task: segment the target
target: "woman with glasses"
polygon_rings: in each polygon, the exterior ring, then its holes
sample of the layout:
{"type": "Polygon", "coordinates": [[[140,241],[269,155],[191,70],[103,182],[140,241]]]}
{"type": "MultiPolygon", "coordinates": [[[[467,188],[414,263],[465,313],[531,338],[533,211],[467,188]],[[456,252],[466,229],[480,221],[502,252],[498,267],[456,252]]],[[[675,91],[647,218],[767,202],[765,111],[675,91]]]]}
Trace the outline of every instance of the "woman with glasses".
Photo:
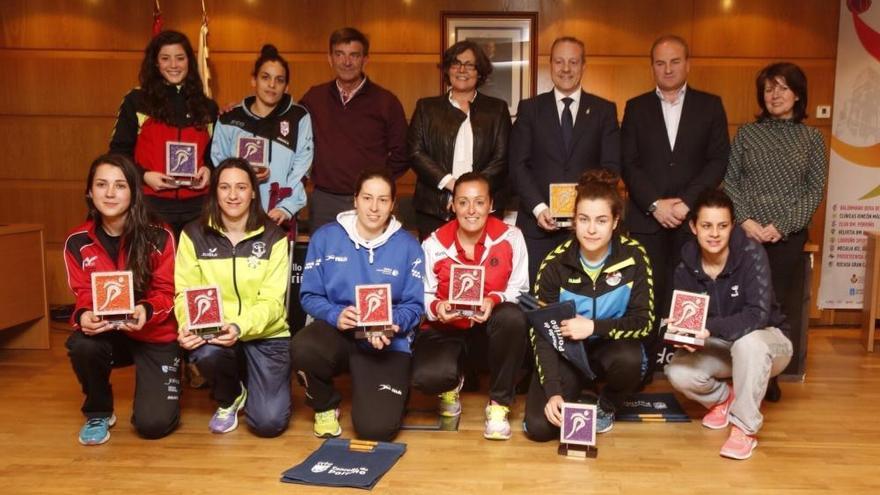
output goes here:
{"type": "Polygon", "coordinates": [[[451,194],[457,178],[468,172],[480,172],[489,180],[492,193],[496,193],[507,177],[507,141],[511,125],[508,104],[502,100],[488,96],[476,90],[487,81],[493,67],[482,49],[474,42],[465,40],[456,43],[445,51],[440,68],[450,91],[442,95],[420,99],[412,117],[408,135],[408,152],[417,176],[417,181],[413,200],[420,239],[424,238],[451,219],[451,194]]]}

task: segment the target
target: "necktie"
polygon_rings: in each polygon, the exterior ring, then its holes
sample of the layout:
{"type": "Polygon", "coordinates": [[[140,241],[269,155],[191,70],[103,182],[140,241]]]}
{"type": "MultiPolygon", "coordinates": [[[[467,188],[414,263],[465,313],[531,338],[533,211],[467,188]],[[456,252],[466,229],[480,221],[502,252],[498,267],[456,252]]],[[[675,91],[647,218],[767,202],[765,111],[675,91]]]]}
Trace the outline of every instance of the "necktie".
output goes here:
{"type": "Polygon", "coordinates": [[[573,118],[570,107],[571,103],[573,103],[573,99],[569,97],[566,97],[561,100],[566,105],[562,112],[561,121],[562,137],[566,152],[570,151],[573,131],[573,118]]]}

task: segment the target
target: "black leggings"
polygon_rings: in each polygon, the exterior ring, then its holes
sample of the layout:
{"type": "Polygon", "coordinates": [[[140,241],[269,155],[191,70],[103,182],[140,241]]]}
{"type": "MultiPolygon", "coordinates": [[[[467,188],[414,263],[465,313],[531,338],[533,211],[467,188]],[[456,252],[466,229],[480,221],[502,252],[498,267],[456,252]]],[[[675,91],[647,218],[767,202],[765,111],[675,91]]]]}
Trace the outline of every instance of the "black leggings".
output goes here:
{"type": "Polygon", "coordinates": [[[291,341],[290,350],[293,371],[306,392],[306,404],[319,413],[339,406],[342,398],[333,385],[333,377],[350,370],[352,387],[352,422],[358,438],[383,441],[392,441],[400,430],[409,390],[410,355],[402,352],[384,350],[376,351],[363,347],[370,345],[365,342],[358,342],[353,338],[352,331],[343,332],[322,320],[316,320],[296,333],[291,341]]]}
{"type": "Polygon", "coordinates": [[[476,334],[484,334],[488,339],[488,364],[490,375],[489,398],[502,405],[508,406],[513,402],[516,373],[521,368],[527,344],[528,321],[521,309],[515,304],[508,302],[496,306],[487,322],[467,330],[442,330],[430,329],[421,331],[416,340],[413,361],[413,387],[428,394],[437,394],[454,389],[457,385],[462,372],[461,363],[468,348],[468,339],[476,334]]]}
{"type": "MultiPolygon", "coordinates": [[[[604,407],[619,408],[627,397],[635,392],[640,383],[643,352],[639,341],[601,339],[590,342],[588,346],[588,357],[591,367],[598,377],[606,382],[600,395],[604,407]]],[[[527,436],[534,441],[548,441],[559,437],[559,428],[549,422],[543,412],[549,398],[540,383],[537,371],[532,377],[527,397],[525,416],[525,427],[527,436]]],[[[567,361],[560,357],[559,368],[562,390],[561,394],[565,402],[576,402],[580,397],[582,389],[586,387],[595,387],[595,383],[588,380],[567,361]]]]}
{"type": "Polygon", "coordinates": [[[140,436],[152,439],[164,437],[173,431],[178,424],[180,415],[180,349],[176,341],[162,344],[142,342],[130,338],[120,331],[109,331],[89,337],[80,331],[74,331],[66,341],[69,357],[74,371],[82,387],[85,399],[81,410],[87,418],[106,418],[113,414],[114,407],[110,375],[113,368],[134,364],[136,381],[131,422],[140,436]]]}

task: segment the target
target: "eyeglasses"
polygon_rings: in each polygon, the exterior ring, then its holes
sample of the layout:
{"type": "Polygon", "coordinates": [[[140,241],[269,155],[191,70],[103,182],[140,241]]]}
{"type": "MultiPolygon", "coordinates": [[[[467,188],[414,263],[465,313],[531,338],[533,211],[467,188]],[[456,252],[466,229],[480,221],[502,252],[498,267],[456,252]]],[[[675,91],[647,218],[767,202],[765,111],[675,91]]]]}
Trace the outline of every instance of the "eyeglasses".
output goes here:
{"type": "Polygon", "coordinates": [[[463,62],[457,59],[450,64],[450,68],[457,71],[463,69],[468,72],[476,70],[476,64],[472,62],[463,62]]]}

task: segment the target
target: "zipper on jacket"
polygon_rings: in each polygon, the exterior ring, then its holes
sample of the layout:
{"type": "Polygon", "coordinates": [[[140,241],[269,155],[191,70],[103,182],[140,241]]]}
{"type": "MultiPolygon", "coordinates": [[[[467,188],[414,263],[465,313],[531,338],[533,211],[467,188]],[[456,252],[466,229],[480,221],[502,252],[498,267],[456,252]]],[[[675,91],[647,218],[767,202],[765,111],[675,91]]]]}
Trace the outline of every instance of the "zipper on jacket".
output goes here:
{"type": "Polygon", "coordinates": [[[241,312],[242,304],[241,299],[237,285],[236,264],[236,246],[232,246],[232,270],[233,284],[235,292],[238,302],[238,310],[237,315],[241,316],[241,312]]]}

